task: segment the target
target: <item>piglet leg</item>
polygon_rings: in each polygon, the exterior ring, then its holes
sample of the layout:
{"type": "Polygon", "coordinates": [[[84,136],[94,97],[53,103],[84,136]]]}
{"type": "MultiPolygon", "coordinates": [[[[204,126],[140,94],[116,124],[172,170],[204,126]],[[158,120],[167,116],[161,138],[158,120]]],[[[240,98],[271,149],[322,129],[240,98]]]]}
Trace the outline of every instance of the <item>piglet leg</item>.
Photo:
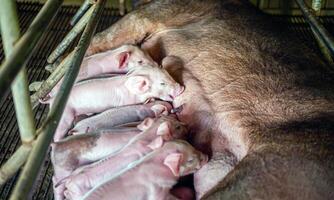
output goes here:
{"type": "Polygon", "coordinates": [[[74,111],[68,108],[65,108],[65,109],[62,116],[55,133],[54,136],[54,141],[56,142],[64,138],[67,132],[71,126],[73,121],[74,121],[75,117],[75,115],[74,111]]]}

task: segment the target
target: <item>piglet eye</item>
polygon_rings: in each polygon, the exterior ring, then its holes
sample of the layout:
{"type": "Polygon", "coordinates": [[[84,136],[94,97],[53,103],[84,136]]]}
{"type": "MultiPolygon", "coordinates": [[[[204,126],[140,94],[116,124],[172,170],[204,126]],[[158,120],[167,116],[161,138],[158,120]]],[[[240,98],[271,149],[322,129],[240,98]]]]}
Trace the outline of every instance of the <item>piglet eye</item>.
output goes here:
{"type": "Polygon", "coordinates": [[[144,62],[141,60],[139,60],[138,63],[141,64],[144,62]]]}
{"type": "Polygon", "coordinates": [[[164,86],[167,85],[163,82],[161,82],[160,85],[164,86]]]}

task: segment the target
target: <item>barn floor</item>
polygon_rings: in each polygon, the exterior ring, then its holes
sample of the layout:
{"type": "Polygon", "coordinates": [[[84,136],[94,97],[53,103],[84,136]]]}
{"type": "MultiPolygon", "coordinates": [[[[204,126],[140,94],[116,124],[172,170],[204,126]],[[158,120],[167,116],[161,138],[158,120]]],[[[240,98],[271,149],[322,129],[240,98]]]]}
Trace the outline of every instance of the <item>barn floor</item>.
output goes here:
{"type": "MultiPolygon", "coordinates": [[[[67,33],[70,29],[69,21],[76,11],[78,7],[63,7],[58,13],[55,19],[51,24],[43,37],[43,41],[28,63],[29,83],[46,79],[49,73],[43,69],[46,64],[46,58],[67,33]]],[[[0,164],[2,165],[10,156],[20,144],[19,134],[11,95],[9,91],[5,98],[0,103],[0,164]]],[[[52,186],[51,181],[52,171],[52,167],[49,159],[46,159],[37,182],[35,186],[35,190],[31,199],[53,199],[52,194],[52,186]]],[[[316,43],[310,29],[305,22],[302,17],[281,17],[276,17],[276,19],[287,23],[288,28],[296,33],[296,37],[300,37],[309,46],[317,51],[316,43]]],[[[37,14],[41,7],[41,4],[25,3],[18,4],[19,14],[19,19],[22,32],[26,30],[36,14],[37,14]]],[[[120,18],[116,10],[105,9],[97,30],[100,31],[108,27],[120,18]]],[[[18,175],[9,180],[7,184],[0,188],[0,200],[8,199],[11,193],[18,176],[18,175]]],[[[42,121],[46,115],[47,111],[46,107],[41,105],[35,110],[36,126],[40,126],[42,121]]],[[[326,17],[322,19],[325,26],[334,36],[334,17],[326,17]]],[[[0,43],[0,63],[4,58],[2,44],[0,43]]]]}

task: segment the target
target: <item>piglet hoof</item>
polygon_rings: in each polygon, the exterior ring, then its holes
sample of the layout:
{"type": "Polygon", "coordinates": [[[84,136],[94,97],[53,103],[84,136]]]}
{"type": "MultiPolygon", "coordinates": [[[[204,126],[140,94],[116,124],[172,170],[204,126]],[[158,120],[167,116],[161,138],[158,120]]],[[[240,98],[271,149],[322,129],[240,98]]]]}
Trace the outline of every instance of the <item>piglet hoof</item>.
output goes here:
{"type": "Polygon", "coordinates": [[[155,105],[151,107],[151,110],[155,113],[155,117],[159,117],[159,116],[163,115],[167,116],[168,114],[168,108],[166,106],[162,105],[155,105]]]}
{"type": "Polygon", "coordinates": [[[29,86],[29,91],[37,91],[43,83],[43,81],[38,81],[31,83],[29,86]]]}

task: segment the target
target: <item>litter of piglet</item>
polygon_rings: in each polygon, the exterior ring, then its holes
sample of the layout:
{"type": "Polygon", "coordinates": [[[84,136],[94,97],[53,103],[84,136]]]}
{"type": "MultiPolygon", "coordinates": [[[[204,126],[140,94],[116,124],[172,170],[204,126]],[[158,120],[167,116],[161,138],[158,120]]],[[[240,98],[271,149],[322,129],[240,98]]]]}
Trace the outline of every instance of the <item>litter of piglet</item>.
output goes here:
{"type": "MultiPolygon", "coordinates": [[[[144,199],[148,196],[158,199],[188,199],[170,192],[177,183],[179,178],[193,173],[207,163],[208,157],[195,149],[186,140],[188,136],[187,125],[178,120],[177,114],[182,111],[182,107],[173,108],[172,101],[184,92],[185,87],[176,82],[168,72],[156,63],[141,49],[132,45],[124,45],[119,48],[87,57],[83,60],[77,80],[73,88],[51,145],[51,160],[54,168],[53,183],[55,200],[70,199],[111,199],[140,199],[144,199]]],[[[59,82],[42,101],[51,105],[59,86],[59,82]]],[[[180,188],[188,192],[193,199],[193,191],[189,188],[180,188]]]]}

